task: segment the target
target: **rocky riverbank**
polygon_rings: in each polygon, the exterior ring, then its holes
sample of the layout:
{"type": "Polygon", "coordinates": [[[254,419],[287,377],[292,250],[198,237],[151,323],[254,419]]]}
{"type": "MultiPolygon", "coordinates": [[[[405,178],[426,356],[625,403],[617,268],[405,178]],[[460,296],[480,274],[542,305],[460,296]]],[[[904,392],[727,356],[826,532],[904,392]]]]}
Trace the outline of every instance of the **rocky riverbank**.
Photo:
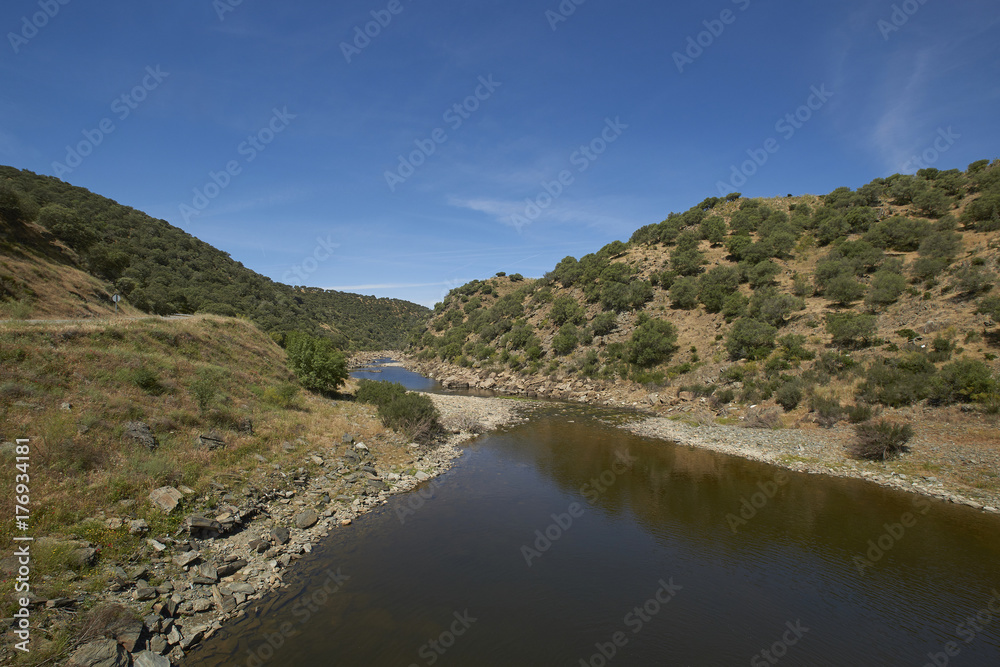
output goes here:
{"type": "MultiPolygon", "coordinates": [[[[75,650],[65,665],[80,667],[143,665],[164,667],[182,663],[186,653],[217,632],[227,622],[244,616],[255,601],[282,586],[286,573],[322,539],[335,530],[348,530],[364,513],[448,470],[461,452],[459,444],[489,430],[524,419],[525,406],[505,399],[431,395],[448,433],[445,441],[429,447],[394,438],[364,442],[347,433],[336,442],[317,443],[301,439],[281,444],[287,456],[280,464],[258,460],[267,473],[252,486],[236,491],[219,482],[210,494],[196,498],[188,487],[163,487],[150,494],[150,501],[168,515],[185,517],[175,534],[147,534],[147,550],[132,562],[108,564],[109,588],[86,599],[32,599],[32,606],[101,607],[113,618],[110,632],[105,628],[75,650]]],[[[107,531],[149,531],[145,523],[102,515],[107,531]]],[[[68,542],[63,547],[79,551],[80,558],[96,560],[99,544],[68,542]]]]}
{"type": "Polygon", "coordinates": [[[994,430],[939,422],[923,422],[910,444],[910,452],[900,459],[878,463],[851,459],[846,455],[844,445],[854,438],[853,428],[843,422],[831,428],[756,429],[732,425],[707,424],[664,417],[648,417],[621,427],[640,435],[743,457],[802,472],[857,478],[900,490],[918,493],[993,513],[1000,513],[1000,494],[995,489],[976,488],[977,480],[990,479],[1000,468],[1000,451],[994,430]],[[950,438],[962,438],[965,442],[956,442],[950,438]]]}

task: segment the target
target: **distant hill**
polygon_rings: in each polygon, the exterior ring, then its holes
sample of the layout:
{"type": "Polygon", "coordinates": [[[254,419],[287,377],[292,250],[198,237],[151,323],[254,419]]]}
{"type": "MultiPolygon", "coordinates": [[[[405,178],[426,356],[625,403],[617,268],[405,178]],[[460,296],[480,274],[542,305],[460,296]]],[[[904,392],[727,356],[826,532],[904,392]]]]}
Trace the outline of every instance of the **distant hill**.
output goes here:
{"type": "Polygon", "coordinates": [[[453,289],[436,308],[423,333],[413,339],[411,350],[426,371],[483,386],[511,388],[544,387],[552,395],[593,386],[680,387],[723,405],[735,400],[751,405],[773,400],[789,411],[800,405],[816,408],[842,401],[901,406],[928,399],[933,403],[976,403],[1000,413],[1000,383],[997,379],[1000,309],[1000,197],[1000,161],[981,160],[964,171],[929,169],[875,180],[859,189],[839,188],[825,195],[744,200],[739,193],[707,199],[688,210],[637,230],[627,242],[617,241],[581,258],[567,257],[541,280],[501,274],[453,289]]]}
{"type": "Polygon", "coordinates": [[[8,317],[78,317],[105,314],[114,308],[110,298],[115,291],[123,296],[125,311],[161,314],[200,312],[247,318],[269,333],[296,330],[333,337],[340,346],[358,349],[383,349],[403,346],[411,331],[425,320],[430,310],[399,299],[383,299],[315,288],[286,286],[251,271],[222,251],[161,220],[55,178],[0,165],[0,307],[8,317]]]}

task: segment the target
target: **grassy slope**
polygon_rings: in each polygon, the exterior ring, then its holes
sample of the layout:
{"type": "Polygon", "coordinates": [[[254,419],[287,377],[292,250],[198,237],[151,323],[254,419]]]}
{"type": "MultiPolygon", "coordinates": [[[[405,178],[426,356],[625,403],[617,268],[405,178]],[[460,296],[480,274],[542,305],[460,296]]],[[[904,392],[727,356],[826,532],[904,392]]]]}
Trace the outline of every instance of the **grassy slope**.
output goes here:
{"type": "MultiPolygon", "coordinates": [[[[0,442],[11,443],[17,438],[31,438],[31,535],[77,537],[101,546],[101,564],[131,562],[146,549],[144,538],[129,535],[127,530],[110,531],[98,517],[146,518],[154,535],[168,534],[177,527],[184,513],[166,517],[149,505],[148,491],[161,486],[186,484],[202,497],[217,481],[236,491],[270,472],[270,463],[302,465],[300,453],[284,451],[283,441],[337,442],[348,431],[368,441],[395,437],[380,425],[371,407],[297,392],[282,349],[250,323],[236,319],[202,316],[170,322],[152,319],[67,325],[22,323],[0,323],[0,442]],[[154,453],[123,438],[124,424],[132,419],[147,422],[161,445],[154,453]],[[227,446],[211,453],[195,445],[197,435],[214,428],[224,436],[227,446]],[[206,405],[200,409],[193,389],[200,379],[208,388],[206,405]],[[235,428],[243,417],[253,420],[253,435],[236,432],[235,428]]],[[[35,549],[34,592],[49,598],[102,590],[108,577],[102,568],[73,573],[66,566],[65,554],[35,549]]],[[[0,581],[0,617],[11,617],[13,578],[0,581]]],[[[36,618],[48,637],[60,643],[72,635],[72,630],[36,618]]],[[[13,485],[13,446],[0,445],[0,462],[8,472],[3,478],[13,485]]],[[[12,493],[0,494],[0,511],[11,517],[15,514],[12,493]]],[[[11,543],[13,520],[0,525],[0,542],[11,543]]]]}

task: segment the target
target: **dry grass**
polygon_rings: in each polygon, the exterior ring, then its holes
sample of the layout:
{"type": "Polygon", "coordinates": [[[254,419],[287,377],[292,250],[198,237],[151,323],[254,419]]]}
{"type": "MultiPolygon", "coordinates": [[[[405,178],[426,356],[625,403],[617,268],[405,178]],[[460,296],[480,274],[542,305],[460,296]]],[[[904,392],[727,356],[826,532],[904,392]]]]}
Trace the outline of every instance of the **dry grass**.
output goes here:
{"type": "MultiPolygon", "coordinates": [[[[308,450],[340,446],[343,433],[352,433],[377,452],[387,443],[406,444],[380,424],[371,407],[332,400],[297,390],[281,349],[268,337],[247,322],[229,318],[199,317],[171,322],[157,319],[64,325],[21,323],[0,323],[0,442],[29,437],[31,444],[31,535],[79,538],[99,546],[103,562],[135,560],[145,548],[143,538],[107,528],[100,516],[147,520],[154,536],[176,530],[184,514],[165,516],[148,503],[149,491],[163,485],[188,485],[200,495],[209,490],[213,481],[223,480],[232,490],[275,483],[272,466],[259,463],[258,454],[269,463],[302,466],[308,450]],[[125,421],[146,421],[160,445],[155,452],[123,438],[125,421]],[[227,446],[211,452],[196,445],[197,435],[213,428],[223,434],[227,446]],[[252,435],[235,430],[245,417],[253,421],[252,435]],[[201,377],[210,384],[200,395],[191,389],[201,377]]],[[[102,569],[71,573],[54,553],[46,570],[52,576],[35,591],[45,597],[103,587],[102,569]]],[[[0,581],[0,616],[10,616],[13,581],[0,581]]],[[[0,494],[0,512],[14,516],[12,494],[0,494]]],[[[0,525],[0,541],[10,542],[13,521],[0,525]]],[[[14,470],[6,453],[0,457],[6,469],[14,470]]]]}

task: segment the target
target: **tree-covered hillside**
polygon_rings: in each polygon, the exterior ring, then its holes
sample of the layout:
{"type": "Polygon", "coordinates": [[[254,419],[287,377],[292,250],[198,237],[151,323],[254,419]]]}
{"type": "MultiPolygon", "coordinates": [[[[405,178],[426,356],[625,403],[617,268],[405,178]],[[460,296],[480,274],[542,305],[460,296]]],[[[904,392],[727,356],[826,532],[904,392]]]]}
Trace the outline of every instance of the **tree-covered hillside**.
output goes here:
{"type": "MultiPolygon", "coordinates": [[[[139,310],[156,314],[201,312],[245,316],[266,331],[301,331],[330,336],[341,346],[368,349],[392,348],[404,344],[411,330],[426,320],[428,309],[403,300],[377,298],[320,289],[279,284],[250,270],[225,253],[162,220],[154,219],[142,212],[56,179],[9,167],[0,167],[0,220],[7,238],[0,252],[11,257],[29,255],[74,266],[102,280],[139,310]],[[26,239],[40,239],[39,234],[16,233],[34,222],[55,236],[65,249],[26,239]]],[[[31,282],[22,276],[12,282],[31,282]]]]}
{"type": "Polygon", "coordinates": [[[995,294],[1000,258],[1000,161],[981,160],[964,171],[929,169],[875,180],[856,190],[844,187],[822,196],[745,199],[738,194],[706,199],[689,210],[637,230],[628,242],[617,241],[579,259],[567,257],[539,281],[503,275],[458,287],[447,296],[412,347],[419,360],[462,366],[486,377],[546,376],[558,382],[582,380],[685,386],[723,403],[737,399],[751,404],[773,399],[789,410],[800,404],[821,405],[833,390],[839,399],[899,406],[927,399],[940,403],[971,402],[1000,408],[1000,386],[996,378],[1000,297],[995,294]]]}

